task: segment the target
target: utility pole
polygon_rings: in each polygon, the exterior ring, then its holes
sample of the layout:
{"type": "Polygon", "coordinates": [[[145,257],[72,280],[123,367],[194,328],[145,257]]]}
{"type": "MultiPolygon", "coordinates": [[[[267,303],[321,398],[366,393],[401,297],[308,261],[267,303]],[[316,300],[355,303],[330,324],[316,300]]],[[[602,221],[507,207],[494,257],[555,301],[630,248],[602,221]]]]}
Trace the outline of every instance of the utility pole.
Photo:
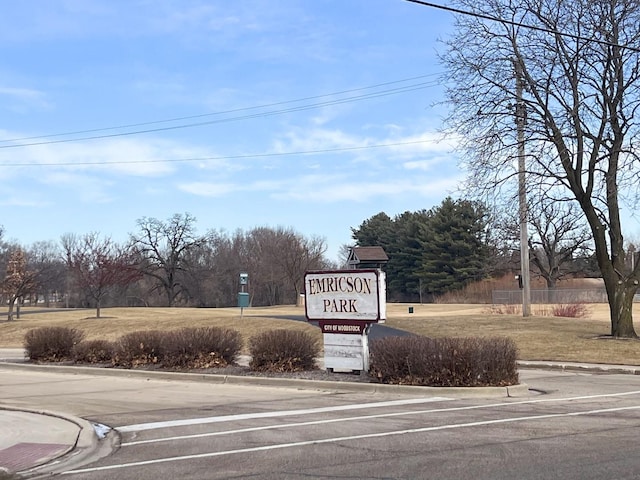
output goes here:
{"type": "Polygon", "coordinates": [[[522,307],[523,317],[531,316],[530,269],[527,220],[528,212],[526,199],[525,148],[524,131],[526,120],[526,107],[523,100],[523,91],[522,66],[519,59],[513,59],[515,71],[516,81],[516,118],[518,153],[518,172],[519,186],[518,190],[519,204],[520,240],[521,264],[522,294],[522,307]]]}

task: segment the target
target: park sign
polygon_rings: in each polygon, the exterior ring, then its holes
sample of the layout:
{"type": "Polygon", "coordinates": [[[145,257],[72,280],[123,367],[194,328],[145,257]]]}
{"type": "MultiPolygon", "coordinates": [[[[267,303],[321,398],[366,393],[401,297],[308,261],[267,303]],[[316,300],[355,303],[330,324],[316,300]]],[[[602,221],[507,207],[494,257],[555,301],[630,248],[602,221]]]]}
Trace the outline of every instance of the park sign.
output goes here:
{"type": "Polygon", "coordinates": [[[386,298],[385,273],[378,269],[361,269],[357,270],[313,271],[305,273],[305,311],[308,321],[335,320],[343,320],[360,321],[368,323],[384,322],[386,315],[386,298]]]}

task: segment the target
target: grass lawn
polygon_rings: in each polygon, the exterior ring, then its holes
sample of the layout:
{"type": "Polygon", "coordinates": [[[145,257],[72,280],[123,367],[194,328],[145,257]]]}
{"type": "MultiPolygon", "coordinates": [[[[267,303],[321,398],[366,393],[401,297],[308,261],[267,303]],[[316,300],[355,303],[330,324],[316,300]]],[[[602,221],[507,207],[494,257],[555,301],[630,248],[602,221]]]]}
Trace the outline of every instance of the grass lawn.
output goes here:
{"type": "Polygon", "coordinates": [[[610,332],[610,321],[608,304],[594,304],[588,306],[589,314],[588,318],[575,318],[555,317],[543,315],[551,307],[532,306],[533,316],[525,318],[521,315],[497,315],[489,313],[489,305],[414,305],[414,314],[408,314],[408,308],[400,309],[400,306],[391,306],[386,324],[419,334],[434,337],[459,336],[506,336],[512,338],[518,346],[520,360],[547,360],[640,365],[640,340],[614,340],[607,336],[610,332]]]}
{"type": "MultiPolygon", "coordinates": [[[[409,304],[387,304],[387,325],[430,337],[459,336],[508,336],[517,343],[521,360],[549,360],[640,365],[640,340],[614,340],[606,337],[610,331],[608,306],[604,304],[590,304],[588,318],[567,318],[544,316],[549,307],[532,306],[533,316],[524,319],[521,315],[490,314],[489,305],[409,304]],[[409,306],[413,307],[413,313],[408,313],[409,306]]],[[[304,316],[304,308],[291,306],[255,307],[245,309],[242,319],[238,308],[201,309],[191,308],[102,308],[102,318],[95,318],[95,310],[59,310],[52,312],[33,313],[37,308],[23,309],[21,318],[12,322],[0,321],[0,347],[21,348],[25,331],[43,326],[66,326],[84,330],[87,339],[104,339],[113,340],[126,333],[146,329],[167,330],[190,326],[217,326],[237,329],[247,339],[261,331],[282,328],[308,331],[321,341],[320,330],[304,322],[278,319],[279,316],[304,316]]]]}

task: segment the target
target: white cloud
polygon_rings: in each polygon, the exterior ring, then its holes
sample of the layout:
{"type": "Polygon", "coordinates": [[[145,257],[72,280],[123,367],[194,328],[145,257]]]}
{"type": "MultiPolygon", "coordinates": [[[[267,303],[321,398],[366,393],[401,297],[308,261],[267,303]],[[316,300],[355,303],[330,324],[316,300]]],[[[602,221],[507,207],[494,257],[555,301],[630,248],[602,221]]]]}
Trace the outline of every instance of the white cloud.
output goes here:
{"type": "Polygon", "coordinates": [[[21,195],[12,194],[4,198],[0,197],[0,205],[7,207],[42,207],[47,205],[47,203],[36,199],[30,195],[28,196],[23,194],[21,195]]]}
{"type": "Polygon", "coordinates": [[[407,170],[434,171],[433,170],[442,164],[451,163],[449,164],[456,165],[456,158],[452,156],[453,157],[439,156],[433,156],[433,157],[424,159],[407,161],[403,163],[403,167],[407,170]]]}
{"type": "Polygon", "coordinates": [[[437,199],[452,193],[460,184],[462,177],[455,177],[439,179],[408,177],[404,179],[391,179],[387,181],[375,181],[363,182],[355,178],[349,178],[337,175],[308,175],[277,181],[258,181],[246,183],[213,183],[201,182],[183,183],[179,185],[179,189],[193,195],[207,197],[221,197],[243,193],[249,194],[266,193],[272,198],[279,200],[293,200],[297,202],[332,203],[347,201],[356,202],[365,202],[378,198],[388,198],[414,196],[418,196],[437,199]]]}
{"type": "Polygon", "coordinates": [[[231,183],[224,183],[192,182],[190,183],[182,183],[178,184],[178,188],[183,191],[197,196],[208,197],[222,197],[237,191],[241,188],[239,185],[231,183]]]}
{"type": "MultiPolygon", "coordinates": [[[[457,142],[456,138],[444,139],[438,133],[427,131],[418,134],[383,136],[376,137],[351,134],[338,129],[324,129],[314,126],[308,129],[297,127],[278,137],[273,144],[273,151],[278,152],[305,151],[319,151],[337,149],[351,149],[354,154],[360,156],[359,161],[368,160],[374,157],[381,158],[385,160],[414,158],[420,156],[423,163],[426,157],[433,156],[432,162],[436,161],[436,154],[439,158],[438,162],[447,157],[443,154],[450,154],[453,158],[457,142]],[[389,145],[384,147],[374,147],[377,145],[389,145]]],[[[407,168],[412,168],[411,164],[407,162],[407,168]]],[[[358,156],[354,160],[358,161],[358,156]]]]}
{"type": "Polygon", "coordinates": [[[50,109],[52,105],[47,98],[46,94],[39,90],[21,87],[16,87],[0,86],[0,98],[3,98],[3,104],[5,108],[12,111],[22,113],[28,112],[31,109],[45,110],[50,109]]]}
{"type": "Polygon", "coordinates": [[[300,128],[295,128],[277,138],[273,144],[273,150],[277,153],[301,151],[317,151],[334,149],[339,148],[350,148],[367,146],[371,141],[364,138],[360,138],[337,129],[324,129],[315,127],[307,130],[300,128]]]}
{"type": "MultiPolygon", "coordinates": [[[[140,138],[119,138],[73,143],[55,143],[0,149],[0,160],[4,165],[25,166],[39,178],[43,175],[47,175],[48,169],[74,171],[95,172],[102,176],[106,174],[146,177],[155,177],[166,176],[174,172],[181,159],[190,159],[208,157],[209,153],[201,149],[159,139],[140,138]],[[37,166],[42,166],[36,174],[37,166]]],[[[25,138],[30,135],[5,133],[0,133],[0,138],[25,138]]],[[[38,143],[41,139],[34,139],[16,143],[38,143]]],[[[218,168],[223,164],[217,163],[218,168]]],[[[45,143],[48,139],[42,139],[45,143]]]]}
{"type": "Polygon", "coordinates": [[[28,100],[40,99],[44,97],[44,93],[40,91],[32,89],[15,87],[4,87],[0,86],[0,95],[15,97],[28,100]]]}
{"type": "Polygon", "coordinates": [[[74,197],[84,203],[110,203],[113,199],[113,195],[110,193],[113,187],[113,182],[102,178],[75,172],[55,172],[41,178],[39,183],[49,185],[63,190],[65,195],[72,193],[74,197]]]}
{"type": "Polygon", "coordinates": [[[386,182],[380,181],[363,182],[353,181],[343,181],[339,182],[317,180],[313,181],[309,178],[295,183],[289,183],[288,188],[274,195],[277,199],[291,199],[299,201],[305,201],[331,203],[346,201],[365,202],[378,198],[405,197],[415,195],[428,198],[440,198],[451,193],[458,185],[461,179],[457,178],[439,179],[431,181],[424,179],[417,178],[397,179],[386,182]]]}
{"type": "Polygon", "coordinates": [[[410,161],[403,164],[404,168],[411,170],[417,170],[428,171],[432,168],[433,162],[430,160],[419,160],[415,161],[410,161]]]}
{"type": "Polygon", "coordinates": [[[261,180],[245,183],[235,183],[231,182],[227,183],[211,182],[185,182],[178,184],[178,188],[182,191],[198,196],[209,197],[223,197],[231,194],[235,195],[241,192],[249,193],[256,192],[270,192],[277,191],[287,184],[287,181],[271,180],[261,180]]]}

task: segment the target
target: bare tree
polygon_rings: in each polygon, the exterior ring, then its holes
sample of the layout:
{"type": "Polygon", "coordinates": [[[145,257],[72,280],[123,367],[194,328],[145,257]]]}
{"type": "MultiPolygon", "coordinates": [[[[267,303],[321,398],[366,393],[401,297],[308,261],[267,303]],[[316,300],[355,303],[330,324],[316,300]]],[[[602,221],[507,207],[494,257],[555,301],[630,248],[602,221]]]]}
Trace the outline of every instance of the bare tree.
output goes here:
{"type": "MultiPolygon", "coordinates": [[[[576,260],[585,258],[592,254],[591,235],[575,205],[567,202],[559,202],[544,196],[528,205],[528,220],[530,227],[528,245],[531,255],[531,262],[535,268],[531,271],[544,279],[549,290],[555,289],[559,281],[565,278],[583,274],[581,266],[576,260]]],[[[494,233],[501,238],[502,258],[497,259],[508,266],[507,270],[518,271],[520,259],[519,224],[517,208],[504,210],[493,222],[494,233]],[[516,258],[516,252],[518,258],[517,263],[508,263],[516,258]]]]}
{"type": "Polygon", "coordinates": [[[212,268],[215,272],[214,289],[210,295],[216,306],[231,306],[237,303],[237,293],[241,290],[239,282],[239,272],[249,272],[249,291],[254,301],[255,286],[260,284],[256,272],[256,264],[248,253],[248,244],[245,233],[238,229],[231,236],[217,235],[210,235],[210,245],[213,251],[213,257],[212,268]]]}
{"type": "MultiPolygon", "coordinates": [[[[12,250],[9,256],[5,277],[1,285],[1,289],[8,297],[8,320],[12,321],[14,317],[14,307],[19,300],[26,295],[33,292],[37,285],[37,272],[33,270],[28,269],[26,255],[23,249],[18,247],[12,250]]],[[[17,319],[20,314],[18,304],[17,311],[17,319]]]]}
{"type": "Polygon", "coordinates": [[[283,254],[281,236],[276,230],[268,227],[259,227],[251,230],[245,235],[246,247],[243,263],[247,266],[252,288],[252,293],[258,304],[274,305],[288,303],[294,303],[294,299],[288,293],[288,281],[286,273],[281,266],[279,257],[283,254]]]}
{"type": "Polygon", "coordinates": [[[459,0],[458,4],[474,15],[458,15],[455,35],[447,41],[448,51],[442,58],[447,69],[448,99],[452,107],[449,124],[458,134],[467,153],[465,160],[473,180],[469,185],[479,194],[495,190],[515,176],[513,161],[526,144],[527,183],[539,191],[561,188],[579,205],[593,237],[597,262],[605,284],[610,308],[612,337],[636,337],[632,317],[632,302],[640,280],[640,267],[630,269],[626,266],[620,204],[626,195],[638,200],[637,181],[640,171],[634,143],[638,133],[637,110],[640,105],[640,3],[634,0],[490,0],[480,3],[473,0],[459,0]],[[516,135],[516,118],[524,134],[524,143],[516,135]]]}
{"type": "Polygon", "coordinates": [[[252,280],[253,290],[258,302],[273,305],[287,303],[296,303],[302,291],[305,271],[324,268],[326,264],[324,257],[326,248],[324,239],[317,237],[306,238],[291,228],[285,228],[257,227],[246,234],[246,249],[244,262],[252,280]]]}
{"type": "Polygon", "coordinates": [[[40,241],[34,243],[28,250],[27,254],[31,264],[37,273],[38,290],[34,299],[37,304],[42,294],[45,306],[49,307],[52,299],[57,300],[59,294],[63,293],[65,286],[65,281],[66,267],[60,247],[54,242],[50,241],[40,241]]]}
{"type": "Polygon", "coordinates": [[[337,263],[333,267],[340,269],[346,269],[349,267],[348,262],[351,251],[354,245],[348,244],[341,244],[339,248],[338,255],[337,263]]]}
{"type": "Polygon", "coordinates": [[[324,257],[326,246],[324,239],[318,236],[314,236],[307,238],[299,234],[292,229],[282,229],[280,228],[275,231],[280,237],[278,247],[281,253],[276,258],[277,263],[283,269],[289,288],[293,291],[296,302],[304,287],[304,275],[306,271],[324,268],[326,264],[324,257]]]}
{"type": "Polygon", "coordinates": [[[196,236],[195,227],[196,218],[187,213],[183,214],[175,214],[166,221],[145,217],[138,220],[139,233],[131,236],[132,248],[138,253],[140,264],[140,271],[154,280],[154,288],[163,292],[168,305],[172,307],[180,296],[189,297],[183,279],[189,272],[189,266],[187,262],[187,255],[189,251],[206,243],[206,237],[196,236]]]}
{"type": "Polygon", "coordinates": [[[225,292],[225,285],[229,282],[236,282],[240,268],[233,253],[229,248],[229,241],[221,232],[209,231],[206,235],[206,241],[188,250],[185,256],[185,264],[189,266],[188,275],[184,275],[182,280],[184,289],[188,294],[191,305],[202,307],[210,307],[229,306],[235,299],[236,289],[229,293],[225,292]]]}
{"type": "Polygon", "coordinates": [[[96,233],[90,233],[80,237],[69,235],[62,236],[62,244],[65,252],[67,265],[73,279],[77,285],[96,305],[96,318],[101,318],[101,306],[104,299],[114,287],[128,284],[136,280],[140,275],[131,252],[125,248],[118,245],[109,238],[102,238],[96,233]]]}
{"type": "Polygon", "coordinates": [[[589,256],[591,239],[590,233],[583,224],[572,204],[566,204],[558,202],[543,202],[529,207],[530,217],[530,224],[535,232],[529,239],[529,246],[532,253],[531,260],[541,277],[545,279],[548,289],[552,290],[556,288],[557,282],[565,277],[577,274],[574,260],[578,254],[582,257],[589,256]]]}

